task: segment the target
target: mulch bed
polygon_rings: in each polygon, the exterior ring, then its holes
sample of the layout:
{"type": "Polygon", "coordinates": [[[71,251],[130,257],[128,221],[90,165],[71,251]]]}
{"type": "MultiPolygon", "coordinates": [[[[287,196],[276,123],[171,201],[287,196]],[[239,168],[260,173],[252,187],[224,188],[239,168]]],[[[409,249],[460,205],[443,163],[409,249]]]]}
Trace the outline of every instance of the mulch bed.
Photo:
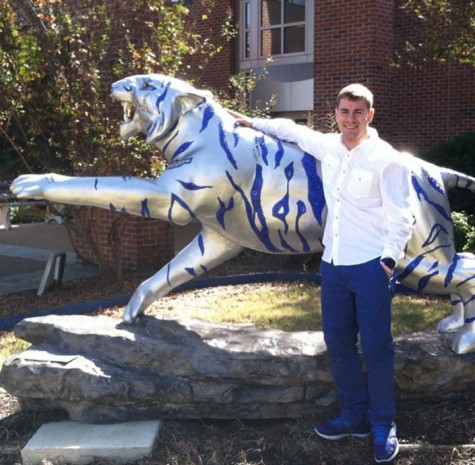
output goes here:
{"type": "MultiPolygon", "coordinates": [[[[367,465],[373,463],[370,440],[344,440],[337,443],[322,440],[313,432],[313,424],[326,418],[328,411],[322,416],[317,412],[310,412],[310,417],[298,420],[249,422],[237,421],[163,421],[157,445],[151,458],[138,461],[134,465],[202,465],[367,465]]],[[[397,421],[402,448],[395,465],[475,465],[475,402],[445,402],[440,404],[407,403],[400,405],[397,421]]],[[[0,316],[23,313],[132,292],[138,284],[152,273],[129,273],[122,286],[91,278],[62,284],[62,288],[40,297],[36,296],[36,291],[29,291],[0,297],[0,316]]],[[[0,388],[0,465],[12,465],[21,464],[20,450],[43,423],[67,419],[64,411],[52,410],[40,411],[22,410],[18,401],[0,388]]],[[[287,271],[302,271],[302,258],[289,257],[251,256],[238,258],[217,268],[209,275],[219,276],[252,272],[287,271]]],[[[93,465],[116,465],[110,461],[96,461],[93,465]]],[[[317,261],[306,265],[310,271],[316,270],[317,261]]],[[[44,465],[53,465],[45,461],[44,465]]]]}

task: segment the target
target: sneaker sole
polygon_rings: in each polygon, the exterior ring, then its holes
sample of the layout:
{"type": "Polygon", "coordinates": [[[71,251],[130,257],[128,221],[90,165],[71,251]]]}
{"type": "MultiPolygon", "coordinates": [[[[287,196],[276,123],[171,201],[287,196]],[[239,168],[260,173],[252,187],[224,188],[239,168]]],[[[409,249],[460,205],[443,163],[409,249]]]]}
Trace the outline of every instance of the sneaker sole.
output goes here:
{"type": "Polygon", "coordinates": [[[317,435],[325,439],[335,441],[349,437],[359,438],[361,439],[369,437],[370,433],[348,433],[337,435],[329,436],[331,435],[326,435],[320,432],[319,432],[317,428],[314,428],[315,431],[317,435]]]}
{"type": "Polygon", "coordinates": [[[374,457],[375,462],[378,463],[384,463],[389,462],[395,459],[399,452],[399,442],[394,452],[389,458],[385,459],[376,459],[378,458],[374,457]]]}

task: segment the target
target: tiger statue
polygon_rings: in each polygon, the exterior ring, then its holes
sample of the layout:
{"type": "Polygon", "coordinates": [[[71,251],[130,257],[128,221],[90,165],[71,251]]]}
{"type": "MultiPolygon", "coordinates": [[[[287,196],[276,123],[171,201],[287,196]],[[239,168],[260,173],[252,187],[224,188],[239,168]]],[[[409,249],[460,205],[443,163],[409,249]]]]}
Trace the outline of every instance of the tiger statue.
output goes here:
{"type": "MultiPolygon", "coordinates": [[[[133,323],[152,302],[164,296],[177,287],[237,255],[244,247],[272,254],[301,254],[322,251],[322,234],[326,218],[326,209],[319,162],[296,146],[270,137],[250,128],[238,126],[234,117],[206,91],[200,90],[185,81],[163,75],[152,74],[127,77],[112,84],[112,98],[123,105],[124,121],[120,127],[120,136],[126,139],[143,133],[147,143],[155,145],[167,161],[167,167],[159,177],[151,179],[135,177],[70,177],[57,174],[21,175],[12,183],[11,190],[18,198],[45,199],[57,203],[92,206],[165,220],[181,225],[191,222],[201,222],[201,230],[194,239],[165,266],[138,286],[125,309],[123,318],[126,323],[133,323]]],[[[400,153],[411,170],[414,232],[398,265],[399,280],[403,285],[422,293],[446,294],[451,296],[452,314],[438,324],[439,331],[455,333],[451,349],[460,354],[475,350],[475,255],[455,252],[453,227],[447,190],[453,187],[462,187],[475,191],[475,178],[428,163],[408,154],[400,153]]]]}

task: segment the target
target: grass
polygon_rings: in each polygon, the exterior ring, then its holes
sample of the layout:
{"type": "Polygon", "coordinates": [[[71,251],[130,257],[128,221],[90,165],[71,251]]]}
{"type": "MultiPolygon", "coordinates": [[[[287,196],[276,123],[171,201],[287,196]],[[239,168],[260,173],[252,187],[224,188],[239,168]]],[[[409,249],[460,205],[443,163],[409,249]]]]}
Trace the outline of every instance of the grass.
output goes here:
{"type": "Polygon", "coordinates": [[[396,295],[393,301],[392,310],[393,335],[398,335],[412,333],[427,330],[434,330],[438,322],[445,317],[451,314],[450,299],[413,295],[396,295]]]}
{"type": "MultiPolygon", "coordinates": [[[[201,305],[196,305],[187,312],[188,316],[221,323],[236,324],[246,324],[287,331],[321,331],[320,288],[312,284],[304,283],[280,283],[276,284],[265,284],[246,292],[227,293],[224,297],[211,298],[201,305]]],[[[451,313],[450,304],[448,299],[416,295],[407,295],[397,294],[393,301],[393,334],[397,335],[435,329],[438,322],[451,313]]],[[[166,304],[167,309],[181,312],[180,308],[185,305],[187,298],[184,294],[184,299],[166,304]]],[[[152,305],[150,314],[160,314],[163,310],[163,306],[152,305]]]]}
{"type": "Polygon", "coordinates": [[[16,338],[12,331],[4,331],[0,333],[0,369],[3,364],[7,358],[14,354],[20,353],[28,348],[30,344],[22,340],[16,338]]]}
{"type": "Polygon", "coordinates": [[[219,323],[238,324],[245,324],[288,331],[316,331],[321,330],[319,297],[320,293],[319,288],[309,284],[297,283],[290,284],[266,284],[247,292],[229,296],[222,299],[211,299],[204,308],[200,307],[190,312],[190,316],[200,318],[219,323]]]}

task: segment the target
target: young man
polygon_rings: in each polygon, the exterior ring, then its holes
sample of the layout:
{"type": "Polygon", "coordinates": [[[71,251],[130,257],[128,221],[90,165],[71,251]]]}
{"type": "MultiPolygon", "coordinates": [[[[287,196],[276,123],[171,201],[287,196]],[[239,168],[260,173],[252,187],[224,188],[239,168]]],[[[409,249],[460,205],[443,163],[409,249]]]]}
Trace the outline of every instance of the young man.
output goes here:
{"type": "Polygon", "coordinates": [[[323,183],[328,212],[323,241],[325,247],[321,265],[321,297],[324,338],[330,355],[332,373],[341,403],[340,417],[315,426],[316,433],[325,439],[336,440],[349,436],[366,437],[372,433],[375,462],[387,462],[393,460],[398,452],[399,446],[396,434],[394,390],[394,349],[391,331],[391,279],[395,277],[395,267],[411,234],[412,226],[409,197],[409,170],[398,161],[398,152],[378,137],[377,132],[368,126],[374,118],[373,95],[367,88],[359,84],[351,84],[338,93],[335,115],[340,134],[323,134],[285,119],[255,119],[239,118],[237,123],[296,144],[303,150],[321,161],[323,183]],[[367,380],[363,373],[357,347],[358,333],[367,369],[367,380]]]}

